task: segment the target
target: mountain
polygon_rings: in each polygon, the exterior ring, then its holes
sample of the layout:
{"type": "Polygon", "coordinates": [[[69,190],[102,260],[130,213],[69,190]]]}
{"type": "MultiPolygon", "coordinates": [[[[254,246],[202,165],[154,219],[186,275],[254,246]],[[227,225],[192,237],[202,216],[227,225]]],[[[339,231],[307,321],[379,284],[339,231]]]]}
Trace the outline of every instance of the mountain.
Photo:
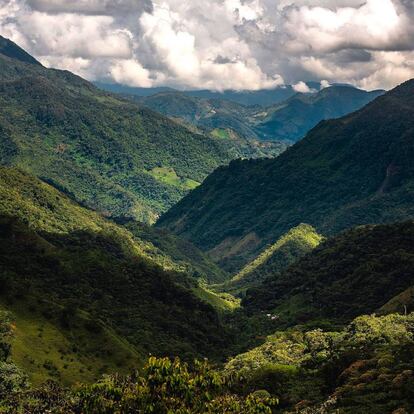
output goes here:
{"type": "Polygon", "coordinates": [[[41,64],[34,58],[25,51],[10,40],[0,36],[0,54],[8,57],[22,62],[41,66],[41,64]]]}
{"type": "Polygon", "coordinates": [[[368,92],[349,86],[331,86],[318,92],[308,93],[299,93],[275,105],[266,107],[257,105],[247,106],[223,99],[214,98],[210,99],[191,96],[185,92],[171,91],[166,91],[149,96],[137,98],[139,102],[152,109],[170,117],[181,120],[214,133],[218,130],[226,130],[235,132],[238,136],[256,142],[258,140],[270,143],[274,141],[294,142],[300,139],[322,120],[340,117],[359,109],[377,97],[383,94],[382,90],[368,92]]]}
{"type": "Polygon", "coordinates": [[[251,262],[247,265],[230,280],[221,285],[219,289],[235,294],[239,294],[254,286],[260,285],[261,282],[268,277],[283,270],[303,256],[314,249],[323,240],[323,236],[319,234],[310,226],[302,223],[285,234],[275,243],[268,247],[251,262]]]}
{"type": "Polygon", "coordinates": [[[142,98],[139,101],[149,108],[161,113],[170,117],[182,119],[188,123],[207,128],[211,130],[218,128],[224,129],[231,128],[241,136],[254,139],[256,136],[254,132],[245,121],[246,117],[250,116],[252,109],[256,111],[261,108],[253,107],[249,107],[229,101],[217,99],[204,99],[187,95],[181,92],[165,92],[142,98]]]}
{"type": "MultiPolygon", "coordinates": [[[[80,206],[51,186],[14,168],[0,167],[0,308],[16,312],[20,329],[27,329],[18,338],[21,350],[28,349],[27,342],[37,329],[44,330],[45,339],[59,333],[62,338],[49,355],[34,349],[23,363],[36,373],[36,365],[52,359],[57,371],[69,382],[73,371],[65,372],[67,360],[63,351],[73,344],[70,358],[76,358],[75,365],[82,369],[83,363],[92,369],[90,377],[109,370],[117,364],[124,370],[141,361],[150,353],[157,355],[179,355],[184,358],[207,356],[220,359],[224,349],[231,341],[215,309],[197,295],[208,295],[195,282],[182,272],[182,263],[176,264],[172,258],[148,241],[80,206]],[[100,345],[94,341],[99,338],[106,340],[100,345]],[[103,353],[107,349],[108,365],[103,353]],[[82,340],[75,345],[74,337],[82,340]],[[66,345],[59,351],[59,343],[66,345]],[[77,347],[82,349],[77,358],[77,347]],[[116,346],[119,340],[124,346],[116,346]],[[31,366],[30,357],[35,360],[31,366]]],[[[46,344],[46,350],[53,346],[46,344]]]]}
{"type": "Polygon", "coordinates": [[[258,136],[263,140],[282,140],[295,142],[302,138],[314,127],[322,120],[338,118],[359,109],[384,93],[384,91],[380,90],[369,92],[348,86],[331,86],[316,93],[308,94],[297,94],[287,100],[269,108],[255,116],[255,125],[252,126],[258,136]]]}
{"type": "Polygon", "coordinates": [[[354,228],[326,241],[286,270],[281,272],[275,272],[263,281],[262,285],[248,291],[243,303],[250,313],[265,311],[277,314],[279,323],[302,323],[319,320],[326,321],[347,322],[362,314],[369,314],[378,310],[385,305],[384,310],[391,307],[389,301],[394,301],[393,311],[401,313],[406,311],[402,305],[397,309],[394,298],[414,285],[414,277],[412,270],[414,263],[414,221],[384,225],[370,225],[354,228]]]}
{"type": "Polygon", "coordinates": [[[259,140],[258,136],[251,126],[249,120],[256,112],[260,112],[260,107],[249,107],[222,99],[206,99],[190,96],[184,93],[167,91],[150,96],[138,98],[138,101],[147,107],[186,125],[195,126],[196,130],[219,140],[223,145],[227,145],[230,151],[234,151],[234,158],[253,158],[279,155],[288,145],[275,141],[263,142],[259,140]]]}
{"type": "Polygon", "coordinates": [[[47,69],[38,64],[13,43],[1,37],[0,67],[0,164],[13,165],[44,179],[85,205],[109,216],[124,216],[150,222],[203,180],[216,167],[226,163],[235,156],[232,149],[221,141],[192,131],[165,117],[137,104],[100,90],[88,82],[66,71],[47,69]]]}
{"type": "Polygon", "coordinates": [[[227,167],[220,167],[198,187],[161,217],[156,226],[164,227],[193,242],[230,270],[236,272],[253,259],[267,246],[274,243],[285,233],[301,223],[308,223],[319,233],[329,236],[356,225],[363,224],[390,222],[414,217],[414,144],[414,79],[377,98],[360,110],[342,118],[322,122],[302,140],[274,159],[234,161],[227,167]]]}

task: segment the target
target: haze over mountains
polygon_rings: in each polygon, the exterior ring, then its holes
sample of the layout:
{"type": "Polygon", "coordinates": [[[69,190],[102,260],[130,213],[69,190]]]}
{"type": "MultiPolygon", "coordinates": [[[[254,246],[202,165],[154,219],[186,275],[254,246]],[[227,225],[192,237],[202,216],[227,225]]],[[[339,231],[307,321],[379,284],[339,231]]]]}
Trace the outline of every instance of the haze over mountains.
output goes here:
{"type": "Polygon", "coordinates": [[[414,409],[414,296],[414,79],[386,93],[336,85],[314,93],[290,95],[282,102],[267,104],[274,90],[248,93],[224,92],[225,99],[209,91],[186,94],[166,89],[140,99],[106,92],[67,71],[49,70],[12,42],[0,36],[0,412],[15,414],[48,412],[70,414],[182,413],[197,414],[328,414],[410,414],[414,409]],[[287,145],[278,140],[296,142],[278,156],[287,145]]]}

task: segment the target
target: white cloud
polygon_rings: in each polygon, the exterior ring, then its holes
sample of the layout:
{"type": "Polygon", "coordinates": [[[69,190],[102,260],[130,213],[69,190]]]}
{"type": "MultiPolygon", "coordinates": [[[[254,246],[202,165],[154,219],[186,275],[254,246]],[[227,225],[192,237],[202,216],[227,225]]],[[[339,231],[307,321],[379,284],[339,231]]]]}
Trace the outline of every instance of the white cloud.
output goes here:
{"type": "Polygon", "coordinates": [[[331,86],[332,85],[328,82],[330,81],[325,80],[321,80],[320,83],[320,88],[321,90],[327,88],[331,86]]]}
{"type": "Polygon", "coordinates": [[[124,60],[117,62],[110,68],[110,72],[112,79],[118,83],[125,84],[132,86],[143,87],[151,87],[153,83],[152,79],[150,77],[150,72],[142,67],[136,60],[131,59],[129,60],[124,60]]]}
{"type": "Polygon", "coordinates": [[[186,1],[178,0],[0,0],[0,34],[10,38],[48,65],[69,69],[90,79],[112,80],[133,85],[150,86],[165,84],[182,88],[243,89],[270,88],[285,81],[294,84],[296,90],[307,91],[305,81],[312,80],[322,81],[321,87],[333,82],[353,83],[364,88],[393,87],[398,83],[414,76],[413,52],[414,48],[414,0],[211,0],[207,2],[199,0],[186,1]]]}
{"type": "Polygon", "coordinates": [[[158,64],[162,66],[164,73],[171,84],[186,87],[222,89],[226,88],[241,89],[252,89],[269,88],[280,84],[284,81],[276,74],[268,75],[263,72],[251,54],[249,46],[239,38],[233,26],[241,19],[252,18],[257,18],[256,12],[246,5],[242,5],[238,0],[227,0],[222,7],[221,3],[211,4],[211,16],[200,24],[192,18],[194,12],[191,8],[183,7],[181,2],[154,4],[154,9],[152,13],[144,13],[140,20],[142,31],[142,43],[149,45],[152,53],[158,64]],[[224,11],[228,14],[222,18],[222,25],[218,30],[214,29],[215,21],[210,18],[218,15],[224,11]]]}
{"type": "Polygon", "coordinates": [[[301,81],[300,81],[297,83],[292,85],[292,87],[296,92],[305,93],[310,93],[314,91],[313,89],[309,88],[309,87],[305,82],[301,81]]]}

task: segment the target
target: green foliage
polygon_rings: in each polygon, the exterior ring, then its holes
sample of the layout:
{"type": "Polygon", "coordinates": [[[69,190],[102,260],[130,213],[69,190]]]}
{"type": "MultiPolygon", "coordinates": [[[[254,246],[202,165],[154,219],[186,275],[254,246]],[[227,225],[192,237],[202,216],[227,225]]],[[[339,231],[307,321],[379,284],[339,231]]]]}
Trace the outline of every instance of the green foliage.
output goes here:
{"type": "Polygon", "coordinates": [[[11,346],[11,341],[14,334],[15,327],[10,320],[10,314],[4,311],[0,311],[0,388],[0,400],[5,398],[12,393],[20,392],[25,389],[28,385],[26,376],[13,362],[9,361],[11,346]]]}
{"type": "Polygon", "coordinates": [[[143,369],[128,377],[114,376],[109,376],[90,386],[81,386],[77,391],[65,391],[49,385],[40,390],[23,394],[11,394],[7,400],[3,402],[3,406],[8,409],[8,413],[19,413],[24,410],[34,413],[40,412],[100,414],[154,413],[165,414],[202,414],[206,413],[215,414],[227,413],[232,414],[272,414],[272,408],[278,403],[276,399],[265,393],[256,393],[245,396],[235,394],[230,391],[230,383],[222,374],[212,369],[207,362],[195,362],[192,369],[178,359],[159,358],[151,357],[143,369]]]}
{"type": "Polygon", "coordinates": [[[146,249],[146,253],[155,261],[160,264],[165,268],[172,269],[183,272],[197,279],[205,279],[210,283],[223,281],[229,278],[229,275],[215,264],[210,258],[191,243],[174,235],[170,232],[164,229],[160,229],[132,220],[120,219],[114,220],[128,230],[138,241],[150,243],[151,249],[146,249]]]}
{"type": "Polygon", "coordinates": [[[268,337],[264,344],[236,357],[228,362],[225,368],[226,375],[233,375],[237,373],[242,376],[239,386],[247,392],[256,387],[262,387],[271,393],[280,395],[280,405],[290,413],[312,414],[333,412],[362,414],[369,413],[378,414],[387,413],[399,409],[410,412],[414,409],[413,401],[414,369],[413,361],[414,349],[414,313],[407,316],[393,314],[384,317],[360,316],[339,332],[325,332],[319,329],[310,331],[295,329],[276,333],[268,337]]]}
{"type": "MultiPolygon", "coordinates": [[[[340,322],[348,321],[358,315],[374,312],[391,299],[413,285],[414,277],[411,270],[414,265],[414,221],[385,225],[357,227],[328,240],[286,270],[272,275],[260,286],[248,292],[243,304],[252,314],[260,310],[269,311],[278,315],[280,324],[292,324],[314,322],[319,319],[340,322]]],[[[402,304],[396,311],[405,312],[402,304]]]]}
{"type": "Polygon", "coordinates": [[[196,188],[200,183],[196,181],[189,179],[183,179],[178,176],[177,175],[173,168],[158,167],[151,169],[150,174],[156,178],[157,180],[166,184],[174,186],[184,190],[190,190],[196,188]]]}
{"type": "Polygon", "coordinates": [[[37,386],[48,380],[54,380],[66,386],[81,382],[90,383],[97,380],[104,373],[127,373],[134,367],[143,362],[145,356],[140,353],[112,329],[77,308],[74,303],[63,307],[56,303],[39,298],[26,297],[12,298],[4,302],[3,307],[12,313],[14,330],[10,360],[23,370],[28,377],[31,384],[37,386]]]}
{"type": "Polygon", "coordinates": [[[210,304],[216,309],[222,311],[232,311],[240,307],[240,300],[236,298],[230,294],[226,293],[221,293],[211,290],[205,283],[200,283],[198,287],[195,291],[195,294],[206,302],[210,304]]]}
{"type": "Polygon", "coordinates": [[[166,228],[191,241],[204,250],[209,252],[230,271],[237,272],[261,252],[265,247],[273,244],[284,234],[301,223],[309,223],[319,233],[329,236],[356,225],[404,220],[414,216],[414,169],[413,165],[414,97],[414,81],[409,81],[375,100],[364,108],[343,118],[323,122],[309,132],[305,138],[274,159],[232,161],[228,167],[220,167],[200,185],[159,219],[157,226],[166,228]]]}
{"type": "Polygon", "coordinates": [[[14,168],[0,167],[0,214],[5,216],[16,217],[36,231],[63,234],[82,231],[97,232],[117,240],[126,254],[140,255],[158,264],[168,270],[183,272],[196,278],[205,278],[212,281],[221,281],[227,277],[226,273],[213,264],[209,258],[190,243],[179,239],[165,230],[158,230],[131,220],[119,219],[118,223],[123,224],[123,228],[80,206],[52,187],[14,168]]]}

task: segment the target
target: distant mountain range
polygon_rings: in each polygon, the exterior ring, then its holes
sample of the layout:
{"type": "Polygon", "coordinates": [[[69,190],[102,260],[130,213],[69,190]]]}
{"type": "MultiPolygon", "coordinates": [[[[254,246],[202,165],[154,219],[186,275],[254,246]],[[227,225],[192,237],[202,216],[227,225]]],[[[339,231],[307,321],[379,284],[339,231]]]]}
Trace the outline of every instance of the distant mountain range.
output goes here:
{"type": "Polygon", "coordinates": [[[258,137],[263,140],[272,140],[291,141],[295,142],[302,138],[314,127],[321,121],[340,117],[355,111],[359,109],[384,93],[384,91],[379,90],[368,92],[349,86],[332,86],[315,93],[307,94],[297,94],[277,105],[272,106],[261,112],[254,114],[253,127],[258,137]]]}
{"type": "Polygon", "coordinates": [[[236,132],[237,136],[256,142],[261,141],[270,146],[273,141],[295,142],[305,136],[308,131],[314,127],[321,121],[326,119],[337,118],[359,109],[377,97],[383,94],[382,90],[368,92],[349,86],[334,85],[316,92],[308,93],[296,93],[287,99],[270,106],[251,105],[247,106],[225,98],[225,94],[220,98],[203,98],[201,94],[167,90],[148,96],[140,97],[134,96],[135,100],[156,111],[175,119],[202,129],[206,133],[225,136],[236,132]]]}
{"type": "Polygon", "coordinates": [[[237,271],[267,246],[273,243],[286,232],[301,223],[308,223],[325,236],[359,224],[387,222],[414,217],[414,167],[413,160],[414,112],[414,79],[376,99],[361,110],[339,119],[322,122],[302,140],[275,159],[267,160],[234,161],[227,167],[221,167],[206,179],[204,183],[162,216],[156,225],[165,227],[195,243],[228,269],[237,271]]]}
{"type": "MultiPolygon", "coordinates": [[[[221,92],[208,90],[196,90],[180,91],[176,89],[167,87],[141,88],[137,87],[133,87],[117,84],[112,84],[100,82],[95,82],[95,85],[102,89],[112,92],[142,97],[154,95],[158,93],[170,92],[179,93],[192,97],[204,99],[214,99],[225,100],[247,106],[252,105],[269,106],[285,100],[292,96],[296,93],[292,86],[286,86],[263,90],[253,91],[244,91],[226,90],[221,92]]],[[[315,82],[309,84],[311,88],[315,87],[319,90],[320,84],[315,82]]]]}

